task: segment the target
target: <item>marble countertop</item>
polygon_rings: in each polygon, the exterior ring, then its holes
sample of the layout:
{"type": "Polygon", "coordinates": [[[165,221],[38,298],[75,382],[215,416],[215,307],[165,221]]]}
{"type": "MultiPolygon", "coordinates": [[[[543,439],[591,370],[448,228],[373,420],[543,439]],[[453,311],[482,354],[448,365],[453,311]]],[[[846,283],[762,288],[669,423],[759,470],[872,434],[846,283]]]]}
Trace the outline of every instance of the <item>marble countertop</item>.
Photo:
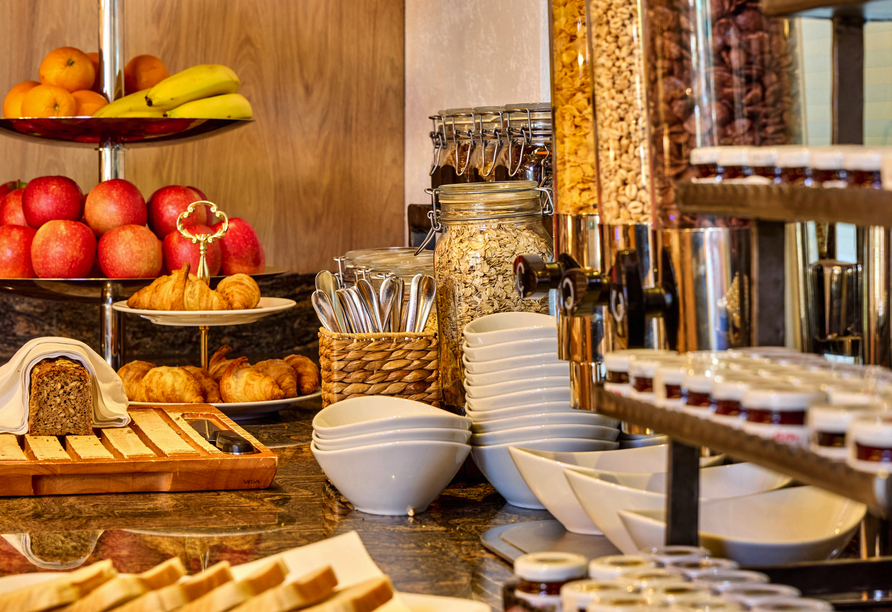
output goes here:
{"type": "Polygon", "coordinates": [[[501,610],[501,586],[512,576],[510,565],[484,549],[479,539],[483,531],[506,524],[551,518],[547,512],[520,509],[506,504],[490,485],[472,470],[462,471],[426,512],[408,518],[368,515],[354,510],[325,479],[310,450],[311,421],[322,404],[315,404],[240,424],[279,456],[279,468],[272,486],[264,490],[0,498],[0,555],[0,576],[44,571],[12,546],[19,534],[28,533],[47,547],[58,546],[62,551],[93,546],[87,563],[110,558],[120,572],[141,572],[171,556],[178,555],[192,572],[225,559],[237,565],[350,531],[357,531],[373,559],[401,591],[478,599],[501,610]]]}

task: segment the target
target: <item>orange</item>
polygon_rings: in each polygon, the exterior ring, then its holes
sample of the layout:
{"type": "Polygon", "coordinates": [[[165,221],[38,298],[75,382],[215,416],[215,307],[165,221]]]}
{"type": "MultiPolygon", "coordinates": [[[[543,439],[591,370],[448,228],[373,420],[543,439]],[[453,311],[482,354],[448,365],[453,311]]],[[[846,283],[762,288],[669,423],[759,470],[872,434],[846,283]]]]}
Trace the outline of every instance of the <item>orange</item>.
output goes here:
{"type": "Polygon", "coordinates": [[[100,83],[99,60],[99,56],[98,52],[90,52],[86,54],[90,59],[93,65],[95,72],[96,76],[91,90],[98,93],[102,93],[100,87],[100,83]]]}
{"type": "Polygon", "coordinates": [[[124,68],[125,90],[125,94],[133,93],[154,87],[158,83],[171,75],[168,70],[160,59],[151,55],[139,55],[131,59],[124,68]]]}
{"type": "Polygon", "coordinates": [[[71,93],[60,87],[49,85],[39,85],[27,92],[22,102],[22,117],[61,117],[74,116],[76,109],[76,102],[71,93]]]}
{"type": "Polygon", "coordinates": [[[41,63],[39,71],[39,77],[41,84],[61,87],[70,92],[91,89],[95,81],[96,71],[90,58],[80,50],[70,47],[62,47],[50,52],[41,63]]]}
{"type": "Polygon", "coordinates": [[[4,99],[3,108],[4,117],[11,118],[17,118],[22,116],[21,109],[23,99],[26,93],[40,84],[35,81],[25,81],[18,84],[12,88],[4,99]]]}
{"type": "Polygon", "coordinates": [[[106,98],[102,95],[93,91],[87,90],[80,90],[71,94],[75,101],[76,105],[75,115],[80,116],[91,116],[100,108],[108,104],[106,98]]]}

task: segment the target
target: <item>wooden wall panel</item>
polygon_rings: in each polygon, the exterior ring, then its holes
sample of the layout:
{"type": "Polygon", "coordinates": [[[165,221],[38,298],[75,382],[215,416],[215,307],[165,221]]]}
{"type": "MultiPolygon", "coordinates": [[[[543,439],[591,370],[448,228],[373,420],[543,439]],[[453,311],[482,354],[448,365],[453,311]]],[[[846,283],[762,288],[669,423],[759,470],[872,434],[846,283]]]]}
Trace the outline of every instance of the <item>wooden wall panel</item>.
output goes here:
{"type": "MultiPolygon", "coordinates": [[[[399,245],[403,243],[404,8],[402,0],[131,0],[122,0],[125,18],[125,59],[144,52],[162,57],[172,72],[200,63],[224,63],[241,75],[243,92],[254,105],[255,123],[219,137],[185,145],[127,151],[126,176],[147,196],[165,184],[196,185],[232,217],[242,217],[254,224],[266,249],[268,264],[306,273],[333,266],[331,258],[353,248],[399,245]]],[[[65,45],[94,50],[98,36],[98,0],[4,0],[0,5],[2,23],[17,25],[0,38],[0,90],[4,91],[22,80],[35,79],[41,59],[51,49],[65,45]]],[[[0,144],[0,181],[62,173],[76,180],[86,192],[98,182],[98,156],[95,152],[1,139],[0,144]]]]}

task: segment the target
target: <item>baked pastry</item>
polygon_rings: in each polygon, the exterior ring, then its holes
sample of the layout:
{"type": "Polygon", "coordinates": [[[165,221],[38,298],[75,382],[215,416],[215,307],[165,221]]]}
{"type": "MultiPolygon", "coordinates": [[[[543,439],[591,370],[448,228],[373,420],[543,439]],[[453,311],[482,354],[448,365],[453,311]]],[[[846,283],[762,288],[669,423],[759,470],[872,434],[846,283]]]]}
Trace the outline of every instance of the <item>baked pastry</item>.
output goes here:
{"type": "Polygon", "coordinates": [[[214,353],[209,360],[208,365],[208,370],[213,379],[218,383],[222,377],[223,373],[232,361],[225,358],[225,356],[233,350],[229,345],[222,345],[214,353]]]}
{"type": "Polygon", "coordinates": [[[190,311],[205,310],[228,310],[230,307],[228,300],[218,292],[211,289],[208,285],[193,274],[189,274],[186,285],[184,295],[184,310],[190,311]]]}
{"type": "Polygon", "coordinates": [[[273,378],[251,367],[246,357],[241,357],[232,361],[225,370],[220,381],[220,391],[224,402],[231,403],[266,401],[281,399],[285,396],[282,390],[273,378]]]}
{"type": "Polygon", "coordinates": [[[181,270],[174,271],[169,275],[159,277],[148,286],[141,289],[128,299],[127,306],[134,309],[151,310],[181,311],[185,309],[184,296],[189,270],[188,262],[181,270]]]}
{"type": "Polygon", "coordinates": [[[161,366],[151,369],[143,378],[139,386],[136,401],[145,402],[172,403],[204,403],[201,385],[189,371],[180,367],[171,367],[161,366]]]}
{"type": "Polygon", "coordinates": [[[280,387],[284,393],[284,398],[298,397],[297,378],[295,370],[287,363],[281,359],[270,359],[253,364],[252,368],[273,378],[280,387]]]}
{"type": "Polygon", "coordinates": [[[34,436],[76,434],[84,435],[92,433],[93,419],[93,403],[92,380],[88,371],[81,363],[64,358],[43,360],[31,369],[28,424],[30,434],[34,436]]]}
{"type": "Polygon", "coordinates": [[[287,363],[294,369],[297,376],[298,384],[298,389],[301,395],[305,395],[313,393],[319,389],[321,381],[320,370],[312,360],[307,357],[300,355],[289,355],[283,360],[287,363]]]}
{"type": "Polygon", "coordinates": [[[138,392],[139,385],[146,373],[155,367],[155,364],[145,361],[136,360],[121,367],[117,372],[124,384],[126,393],[129,400],[134,401],[140,401],[136,399],[138,392]]]}
{"type": "Polygon", "coordinates": [[[239,273],[222,279],[216,287],[216,291],[221,294],[229,303],[231,309],[252,309],[258,306],[261,297],[260,288],[254,279],[246,274],[239,273]]]}
{"type": "Polygon", "coordinates": [[[187,365],[182,367],[188,371],[199,383],[202,389],[202,393],[205,402],[212,403],[217,403],[222,402],[222,400],[217,382],[213,379],[208,371],[196,366],[187,365]]]}

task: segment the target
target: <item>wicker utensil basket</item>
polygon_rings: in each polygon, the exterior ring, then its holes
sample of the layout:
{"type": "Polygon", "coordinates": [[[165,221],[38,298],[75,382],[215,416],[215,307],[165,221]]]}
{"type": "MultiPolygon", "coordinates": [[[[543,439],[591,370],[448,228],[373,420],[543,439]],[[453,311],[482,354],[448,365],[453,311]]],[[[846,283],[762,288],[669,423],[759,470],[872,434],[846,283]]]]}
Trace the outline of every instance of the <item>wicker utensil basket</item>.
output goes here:
{"type": "Polygon", "coordinates": [[[409,399],[422,402],[442,408],[442,398],[439,380],[439,350],[437,333],[432,331],[417,333],[334,333],[320,327],[319,342],[323,407],[353,397],[381,395],[409,399]]]}

